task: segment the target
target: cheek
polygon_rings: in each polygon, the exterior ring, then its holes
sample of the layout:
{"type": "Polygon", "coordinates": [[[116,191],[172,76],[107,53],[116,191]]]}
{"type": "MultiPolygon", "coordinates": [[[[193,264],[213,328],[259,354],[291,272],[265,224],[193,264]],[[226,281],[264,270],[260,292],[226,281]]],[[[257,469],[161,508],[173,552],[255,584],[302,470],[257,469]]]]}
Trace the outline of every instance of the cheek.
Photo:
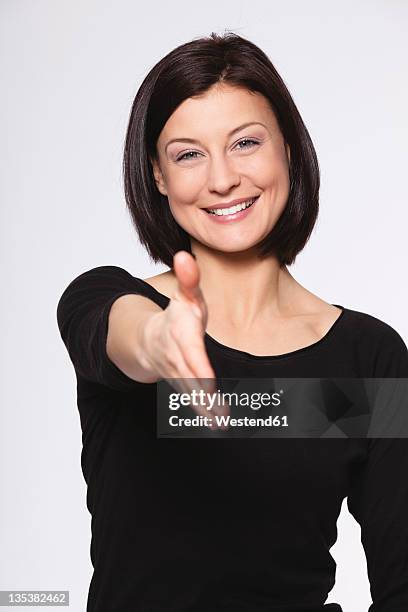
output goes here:
{"type": "Polygon", "coordinates": [[[175,168],[168,176],[168,193],[175,202],[186,203],[191,202],[191,200],[195,198],[201,187],[203,180],[205,180],[205,176],[202,171],[201,173],[199,168],[175,168]]]}
{"type": "Polygon", "coordinates": [[[168,182],[168,199],[171,212],[178,223],[183,226],[188,222],[197,205],[198,201],[202,200],[203,181],[200,178],[200,173],[194,169],[190,169],[184,171],[174,172],[168,182]]]}
{"type": "Polygon", "coordinates": [[[197,198],[195,197],[193,192],[189,192],[187,188],[168,195],[168,198],[170,210],[173,216],[178,223],[183,226],[188,222],[194,209],[197,198]]]}
{"type": "Polygon", "coordinates": [[[267,188],[274,185],[284,183],[288,180],[288,165],[286,155],[279,150],[270,150],[265,155],[249,158],[246,162],[246,174],[251,176],[254,182],[260,187],[267,188]]]}

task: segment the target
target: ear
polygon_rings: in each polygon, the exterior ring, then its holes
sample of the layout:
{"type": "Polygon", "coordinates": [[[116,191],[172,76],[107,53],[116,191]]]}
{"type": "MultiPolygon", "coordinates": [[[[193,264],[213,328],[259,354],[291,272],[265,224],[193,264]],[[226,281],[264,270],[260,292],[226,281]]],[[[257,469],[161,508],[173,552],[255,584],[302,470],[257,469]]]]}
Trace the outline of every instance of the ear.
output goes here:
{"type": "Polygon", "coordinates": [[[153,172],[155,180],[157,187],[161,194],[166,196],[167,194],[167,190],[166,190],[164,178],[160,168],[159,164],[156,160],[149,157],[151,163],[153,168],[153,172]]]}
{"type": "Polygon", "coordinates": [[[289,165],[290,163],[290,148],[288,144],[286,142],[285,146],[286,152],[288,159],[289,165]]]}

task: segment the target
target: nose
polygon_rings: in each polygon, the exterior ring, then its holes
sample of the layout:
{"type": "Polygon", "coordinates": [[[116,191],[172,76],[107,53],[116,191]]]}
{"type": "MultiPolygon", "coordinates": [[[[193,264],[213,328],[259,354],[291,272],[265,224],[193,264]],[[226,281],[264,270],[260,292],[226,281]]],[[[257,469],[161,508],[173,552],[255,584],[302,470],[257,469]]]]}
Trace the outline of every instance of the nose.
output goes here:
{"type": "Polygon", "coordinates": [[[229,192],[234,187],[240,184],[240,176],[234,167],[233,161],[228,160],[222,155],[212,158],[212,160],[209,168],[208,181],[208,190],[220,193],[229,192]]]}

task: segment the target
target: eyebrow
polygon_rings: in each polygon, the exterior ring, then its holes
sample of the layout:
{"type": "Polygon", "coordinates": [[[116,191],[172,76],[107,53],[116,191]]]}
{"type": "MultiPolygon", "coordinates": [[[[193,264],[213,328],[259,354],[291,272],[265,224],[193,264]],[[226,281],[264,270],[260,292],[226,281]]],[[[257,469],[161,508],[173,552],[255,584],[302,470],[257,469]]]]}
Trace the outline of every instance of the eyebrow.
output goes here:
{"type": "MultiPolygon", "coordinates": [[[[253,121],[247,122],[235,128],[228,133],[228,138],[229,137],[247,127],[251,125],[261,125],[267,129],[266,125],[260,122],[253,121]]],[[[166,143],[165,150],[166,152],[169,145],[174,142],[182,142],[194,144],[200,144],[198,140],[193,139],[189,138],[173,138],[166,143]]]]}

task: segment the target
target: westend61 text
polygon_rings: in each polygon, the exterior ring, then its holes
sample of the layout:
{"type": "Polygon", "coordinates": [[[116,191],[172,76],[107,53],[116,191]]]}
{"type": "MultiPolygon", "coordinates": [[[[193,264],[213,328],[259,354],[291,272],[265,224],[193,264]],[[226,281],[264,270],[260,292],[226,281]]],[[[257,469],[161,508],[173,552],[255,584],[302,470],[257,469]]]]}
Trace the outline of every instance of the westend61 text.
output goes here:
{"type": "MultiPolygon", "coordinates": [[[[217,426],[240,427],[288,427],[288,420],[286,415],[282,416],[270,416],[263,418],[244,417],[240,418],[233,418],[229,416],[218,416],[214,416],[217,426]]],[[[169,424],[173,427],[210,427],[214,419],[211,417],[198,415],[192,418],[179,417],[176,415],[169,417],[169,424]]]]}

